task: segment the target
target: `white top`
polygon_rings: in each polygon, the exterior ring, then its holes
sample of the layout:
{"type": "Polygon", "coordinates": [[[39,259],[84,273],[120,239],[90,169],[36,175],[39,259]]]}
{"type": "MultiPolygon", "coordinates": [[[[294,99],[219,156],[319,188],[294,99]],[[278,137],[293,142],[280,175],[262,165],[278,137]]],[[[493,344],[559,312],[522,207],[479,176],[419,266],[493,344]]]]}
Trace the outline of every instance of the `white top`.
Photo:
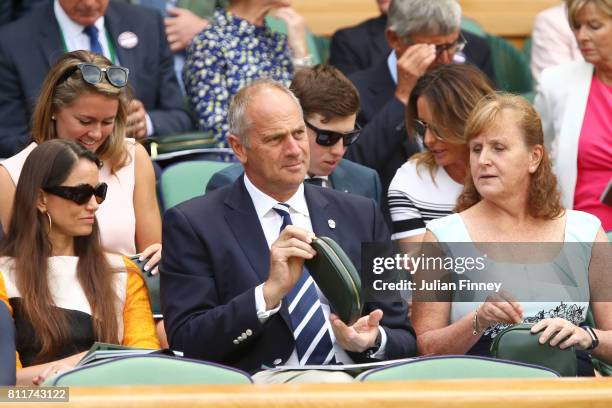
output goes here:
{"type": "Polygon", "coordinates": [[[393,224],[393,232],[392,239],[400,239],[417,235],[424,234],[426,225],[432,220],[451,214],[456,204],[457,199],[462,191],[463,185],[456,182],[450,177],[443,167],[438,166],[433,180],[426,166],[417,166],[416,161],[410,160],[398,169],[389,187],[388,194],[388,200],[391,217],[393,224]]]}
{"type": "MultiPolygon", "coordinates": [[[[112,175],[108,166],[104,165],[100,171],[100,180],[108,184],[106,199],[100,206],[96,214],[100,231],[102,244],[106,251],[130,256],[136,253],[135,234],[136,222],[133,198],[135,181],[135,143],[134,139],[125,138],[125,142],[127,146],[129,158],[129,163],[112,175]]],[[[6,169],[16,186],[25,161],[31,152],[38,144],[32,143],[17,154],[3,161],[0,165],[6,169]]]]}
{"type": "MultiPolygon", "coordinates": [[[[272,208],[279,202],[262,192],[250,181],[245,172],[244,179],[245,186],[252,200],[266,239],[269,249],[278,237],[283,221],[281,216],[272,208]]],[[[304,187],[302,182],[294,195],[284,203],[290,205],[288,210],[293,224],[306,230],[313,231],[308,209],[304,193],[304,187]]],[[[330,322],[330,309],[329,302],[315,283],[316,290],[319,297],[329,333],[333,344],[336,361],[346,364],[354,363],[349,355],[337,344],[330,322]]],[[[279,311],[281,305],[274,309],[266,311],[265,301],[263,295],[263,284],[255,288],[256,309],[259,319],[263,321],[279,311]]],[[[386,348],[386,332],[381,328],[381,348],[371,357],[382,359],[386,348]]],[[[295,349],[283,365],[296,366],[300,363],[295,349]]]]}
{"type": "MultiPolygon", "coordinates": [[[[561,317],[577,325],[584,321],[589,305],[588,271],[591,255],[592,244],[595,240],[597,233],[601,227],[601,223],[597,217],[581,211],[567,210],[564,243],[584,243],[588,245],[576,245],[568,249],[564,248],[554,260],[546,263],[521,264],[528,276],[533,276],[533,272],[529,271],[530,266],[537,273],[550,269],[557,276],[567,276],[575,279],[576,286],[569,286],[574,291],[568,292],[569,296],[581,301],[549,302],[531,302],[518,300],[524,308],[524,322],[533,323],[548,317],[561,317]]],[[[451,243],[468,243],[473,242],[465,224],[460,214],[455,214],[433,221],[427,227],[436,237],[438,242],[451,243]]],[[[481,302],[458,302],[452,302],[451,308],[450,323],[454,323],[475,310],[481,302]]],[[[559,290],[562,280],[555,281],[538,281],[537,287],[531,287],[533,293],[538,294],[546,291],[559,290]],[[557,285],[555,289],[552,285],[557,285]]],[[[495,269],[494,273],[500,271],[503,275],[504,265],[487,258],[485,262],[486,270],[495,269]]],[[[507,324],[498,324],[488,329],[484,334],[493,337],[507,326],[507,324]]],[[[521,286],[521,296],[528,296],[529,285],[516,279],[512,280],[508,279],[506,281],[521,286]]],[[[478,255],[483,255],[473,245],[471,250],[478,255]]],[[[452,245],[449,247],[464,250],[465,246],[452,245]]],[[[518,271],[516,263],[511,271],[518,271]]],[[[459,255],[453,250],[453,256],[459,255]]]]}

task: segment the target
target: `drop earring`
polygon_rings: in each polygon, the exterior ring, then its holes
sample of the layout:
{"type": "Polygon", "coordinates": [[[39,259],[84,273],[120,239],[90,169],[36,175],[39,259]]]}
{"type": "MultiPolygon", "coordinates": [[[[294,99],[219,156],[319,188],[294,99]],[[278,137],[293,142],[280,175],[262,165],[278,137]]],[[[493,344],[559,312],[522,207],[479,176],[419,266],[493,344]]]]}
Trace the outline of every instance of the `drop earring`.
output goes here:
{"type": "Polygon", "coordinates": [[[50,214],[47,212],[44,213],[47,215],[49,225],[49,229],[48,233],[50,233],[52,230],[52,220],[50,214]]]}

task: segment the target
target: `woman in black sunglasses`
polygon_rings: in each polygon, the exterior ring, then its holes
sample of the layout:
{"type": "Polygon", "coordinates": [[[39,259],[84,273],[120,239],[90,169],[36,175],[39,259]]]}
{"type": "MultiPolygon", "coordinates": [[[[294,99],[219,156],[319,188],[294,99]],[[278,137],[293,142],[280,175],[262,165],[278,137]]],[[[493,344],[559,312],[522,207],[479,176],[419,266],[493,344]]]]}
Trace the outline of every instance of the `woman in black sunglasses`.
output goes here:
{"type": "Polygon", "coordinates": [[[420,242],[424,235],[426,224],[430,221],[452,213],[458,197],[462,190],[468,164],[468,150],[463,132],[466,119],[473,108],[481,98],[494,91],[481,71],[469,65],[450,64],[438,67],[420,78],[411,94],[406,111],[406,126],[411,137],[418,138],[425,150],[413,156],[397,172],[390,185],[388,192],[388,200],[393,226],[393,238],[407,242],[420,242]]]}
{"type": "Polygon", "coordinates": [[[107,250],[128,255],[139,253],[145,258],[151,258],[147,265],[148,270],[154,268],[161,258],[161,220],[156,198],[154,173],[151,161],[145,149],[133,139],[126,138],[129,95],[127,84],[129,71],[125,68],[113,65],[105,57],[86,51],[74,51],[63,55],[50,70],[44,82],[33,114],[32,143],[18,154],[4,161],[0,167],[0,188],[3,192],[0,202],[0,217],[3,225],[8,227],[15,188],[23,163],[32,150],[40,143],[57,138],[73,140],[98,155],[104,164],[101,170],[101,179],[108,184],[109,197],[98,213],[102,242],[107,250]]]}
{"type": "Polygon", "coordinates": [[[16,347],[19,354],[17,365],[18,384],[24,385],[41,384],[48,375],[74,366],[95,341],[107,342],[145,348],[159,348],[145,282],[137,266],[124,257],[106,252],[101,245],[96,212],[106,197],[106,185],[99,180],[101,163],[94,154],[75,142],[64,140],[53,140],[41,144],[33,150],[25,161],[16,190],[14,208],[7,235],[0,250],[0,300],[6,303],[12,313],[16,327],[16,347]]]}

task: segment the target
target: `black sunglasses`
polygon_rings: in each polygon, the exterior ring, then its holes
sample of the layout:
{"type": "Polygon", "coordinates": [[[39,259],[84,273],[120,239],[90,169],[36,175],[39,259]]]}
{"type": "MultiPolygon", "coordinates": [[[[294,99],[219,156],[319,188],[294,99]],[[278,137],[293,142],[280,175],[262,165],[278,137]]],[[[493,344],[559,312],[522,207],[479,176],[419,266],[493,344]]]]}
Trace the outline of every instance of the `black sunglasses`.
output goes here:
{"type": "Polygon", "coordinates": [[[96,201],[99,205],[105,200],[107,189],[107,184],[103,182],[94,187],[88,184],[82,184],[75,186],[58,186],[43,188],[44,191],[49,193],[74,202],[79,205],[86,204],[92,196],[95,196],[96,201]]]}
{"type": "Polygon", "coordinates": [[[358,123],[355,123],[355,129],[349,132],[345,133],[336,132],[329,130],[320,129],[311,124],[307,121],[305,121],[306,126],[313,130],[316,134],[316,143],[323,146],[332,146],[336,144],[340,139],[343,139],[343,145],[348,146],[356,142],[359,137],[362,130],[358,123]]]}
{"type": "Polygon", "coordinates": [[[61,83],[68,79],[77,69],[80,70],[84,81],[94,85],[101,82],[104,74],[105,74],[107,79],[110,84],[118,88],[126,87],[129,74],[129,69],[119,66],[113,65],[103,68],[91,63],[79,63],[71,69],[67,71],[59,82],[61,83]]]}

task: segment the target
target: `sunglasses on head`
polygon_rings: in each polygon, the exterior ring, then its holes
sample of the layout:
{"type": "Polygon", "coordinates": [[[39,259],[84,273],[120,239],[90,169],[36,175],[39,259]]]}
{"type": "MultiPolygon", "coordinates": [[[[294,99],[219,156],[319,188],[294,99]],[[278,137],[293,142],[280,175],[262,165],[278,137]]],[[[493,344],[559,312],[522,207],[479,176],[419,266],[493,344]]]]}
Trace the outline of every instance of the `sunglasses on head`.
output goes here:
{"type": "Polygon", "coordinates": [[[82,205],[86,203],[94,196],[97,203],[101,204],[105,199],[107,191],[107,184],[103,182],[94,187],[88,184],[82,184],[75,186],[58,186],[43,188],[44,191],[49,193],[74,202],[79,205],[82,205]]]}
{"type": "Polygon", "coordinates": [[[64,76],[58,83],[61,83],[68,79],[77,69],[80,70],[84,81],[90,84],[94,85],[101,82],[104,74],[105,74],[106,78],[110,84],[118,88],[126,87],[129,74],[129,69],[119,66],[113,65],[103,68],[91,63],[79,63],[71,69],[66,72],[64,76]]]}
{"type": "Polygon", "coordinates": [[[322,146],[332,146],[336,144],[340,139],[343,139],[343,145],[348,146],[356,142],[360,135],[362,128],[355,122],[355,129],[351,131],[346,133],[342,133],[329,130],[320,129],[311,124],[307,121],[305,121],[306,126],[313,130],[316,134],[316,143],[322,146]]]}

